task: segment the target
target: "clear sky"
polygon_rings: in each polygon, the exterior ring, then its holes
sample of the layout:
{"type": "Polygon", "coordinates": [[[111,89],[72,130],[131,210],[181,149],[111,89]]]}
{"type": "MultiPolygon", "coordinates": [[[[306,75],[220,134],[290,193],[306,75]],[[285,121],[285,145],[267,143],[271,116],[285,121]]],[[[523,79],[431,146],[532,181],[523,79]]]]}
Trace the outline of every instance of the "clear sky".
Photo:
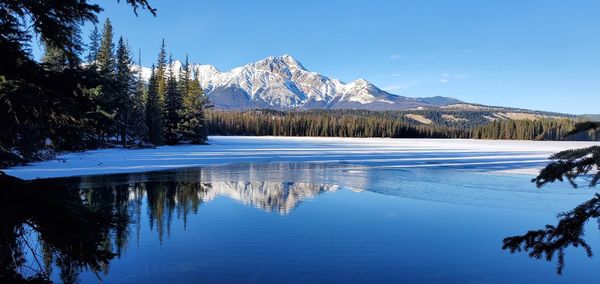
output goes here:
{"type": "MultiPolygon", "coordinates": [[[[100,16],[100,21],[110,16],[117,34],[128,38],[134,51],[141,47],[143,64],[149,66],[156,58],[161,38],[165,37],[167,48],[179,60],[188,52],[192,62],[212,64],[223,71],[273,55],[291,54],[308,69],[347,82],[363,77],[386,91],[407,96],[451,96],[469,102],[573,113],[600,113],[600,1],[507,0],[437,1],[422,0],[396,1],[324,1],[241,1],[222,0],[176,1],[150,0],[158,10],[156,19],[142,10],[138,18],[122,1],[98,1],[106,10],[100,16]]],[[[87,39],[89,29],[86,25],[83,36],[87,39]]]]}

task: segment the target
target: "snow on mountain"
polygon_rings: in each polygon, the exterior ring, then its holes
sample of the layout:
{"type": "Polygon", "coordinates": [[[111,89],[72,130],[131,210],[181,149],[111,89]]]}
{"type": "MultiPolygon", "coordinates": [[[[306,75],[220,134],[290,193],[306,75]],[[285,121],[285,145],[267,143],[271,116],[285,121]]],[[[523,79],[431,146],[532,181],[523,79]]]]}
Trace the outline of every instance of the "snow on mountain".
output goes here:
{"type": "MultiPolygon", "coordinates": [[[[217,108],[226,109],[243,109],[262,108],[285,109],[312,109],[316,108],[331,109],[353,109],[394,110],[425,106],[436,106],[457,103],[461,103],[457,99],[443,97],[423,98],[411,98],[392,94],[382,90],[366,80],[362,79],[347,83],[308,70],[298,61],[289,55],[275,57],[271,56],[257,62],[248,64],[225,72],[220,71],[212,65],[196,64],[191,64],[192,70],[197,73],[201,85],[211,101],[217,108]]],[[[181,65],[180,61],[173,61],[172,68],[178,77],[181,65]]],[[[150,68],[142,67],[142,76],[146,81],[150,76],[151,72],[150,68]]]]}

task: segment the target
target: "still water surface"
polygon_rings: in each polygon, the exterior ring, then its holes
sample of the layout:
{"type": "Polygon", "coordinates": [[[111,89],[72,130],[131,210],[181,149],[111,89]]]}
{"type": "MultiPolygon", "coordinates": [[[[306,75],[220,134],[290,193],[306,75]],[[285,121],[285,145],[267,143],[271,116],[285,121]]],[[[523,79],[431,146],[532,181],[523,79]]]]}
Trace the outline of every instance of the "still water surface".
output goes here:
{"type": "MultiPolygon", "coordinates": [[[[573,207],[591,197],[592,192],[571,189],[566,185],[555,185],[540,191],[528,182],[529,176],[496,175],[457,170],[431,169],[397,169],[355,166],[344,164],[272,163],[267,164],[245,164],[144,173],[90,176],[47,180],[49,190],[70,192],[68,204],[75,203],[79,209],[65,210],[58,221],[45,221],[49,227],[41,234],[24,226],[29,247],[21,245],[27,264],[17,269],[24,275],[42,271],[58,282],[67,281],[118,283],[166,283],[193,282],[216,283],[385,283],[569,283],[596,282],[600,275],[595,259],[586,257],[582,250],[568,249],[564,276],[555,274],[555,263],[531,259],[525,254],[513,254],[501,249],[503,238],[556,223],[555,214],[573,207]],[[80,214],[81,207],[109,214],[100,216],[80,214]],[[115,254],[106,256],[94,249],[95,246],[115,254]],[[70,213],[79,215],[72,221],[64,216],[70,213]],[[81,225],[86,216],[95,221],[81,225]]],[[[593,249],[600,248],[593,225],[588,236],[593,249]]]]}

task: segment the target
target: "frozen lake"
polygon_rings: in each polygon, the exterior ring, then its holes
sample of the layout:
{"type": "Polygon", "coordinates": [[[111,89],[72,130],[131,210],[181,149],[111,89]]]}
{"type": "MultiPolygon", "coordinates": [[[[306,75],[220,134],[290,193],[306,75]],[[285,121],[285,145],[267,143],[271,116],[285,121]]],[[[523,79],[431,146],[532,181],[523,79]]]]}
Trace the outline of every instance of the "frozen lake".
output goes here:
{"type": "MultiPolygon", "coordinates": [[[[51,207],[27,219],[37,221],[52,230],[28,235],[31,247],[38,249],[38,259],[53,260],[49,274],[58,282],[76,280],[82,283],[98,283],[98,276],[105,283],[184,283],[200,281],[211,283],[534,283],[592,283],[600,276],[595,259],[587,258],[582,250],[567,249],[565,275],[555,274],[555,263],[529,259],[526,254],[513,254],[501,249],[503,237],[522,233],[556,221],[555,213],[569,209],[592,196],[593,192],[572,190],[566,185],[554,185],[539,191],[528,182],[529,177],[439,168],[386,168],[335,163],[270,163],[250,163],[138,173],[88,176],[46,180],[42,194],[8,201],[26,213],[34,208],[55,203],[54,196],[69,196],[68,204],[81,204],[86,208],[103,208],[113,216],[111,223],[99,221],[82,231],[78,223],[94,214],[77,212],[72,220],[67,210],[56,217],[57,224],[52,223],[56,208],[51,207]],[[115,257],[95,269],[87,263],[95,263],[97,254],[83,254],[94,236],[99,238],[101,246],[115,253],[115,257]]],[[[589,243],[595,250],[600,244],[593,236],[589,243]]],[[[35,268],[35,259],[30,252],[28,258],[30,266],[35,268]]],[[[590,235],[595,236],[595,224],[590,225],[590,235]]]]}
{"type": "Polygon", "coordinates": [[[130,150],[124,149],[108,149],[66,154],[49,161],[34,163],[28,166],[16,167],[6,170],[8,174],[26,179],[112,173],[141,172],[155,170],[254,162],[302,162],[325,163],[338,162],[381,167],[418,168],[426,167],[463,169],[479,171],[498,171],[516,173],[534,174],[547,163],[547,157],[551,154],[562,150],[599,144],[597,142],[549,141],[506,141],[443,139],[396,139],[374,138],[328,138],[306,137],[210,137],[209,145],[162,146],[155,149],[130,150]]]}
{"type": "MultiPolygon", "coordinates": [[[[503,238],[556,223],[556,213],[568,210],[593,196],[596,191],[583,189],[573,190],[568,184],[553,184],[539,191],[529,180],[547,161],[547,156],[559,150],[586,146],[592,143],[452,140],[238,137],[212,137],[208,146],[177,146],[138,150],[109,149],[67,154],[53,160],[7,170],[9,174],[28,179],[55,177],[34,181],[26,196],[4,199],[0,221],[2,232],[27,232],[23,234],[6,234],[3,240],[4,254],[23,255],[26,261],[18,270],[25,276],[42,271],[58,282],[107,283],[186,283],[190,282],[231,283],[594,283],[600,276],[596,259],[586,257],[582,249],[566,249],[564,276],[555,274],[556,263],[530,259],[525,253],[512,254],[501,249],[503,238]]],[[[595,223],[588,225],[588,241],[594,251],[600,248],[595,223]]]]}

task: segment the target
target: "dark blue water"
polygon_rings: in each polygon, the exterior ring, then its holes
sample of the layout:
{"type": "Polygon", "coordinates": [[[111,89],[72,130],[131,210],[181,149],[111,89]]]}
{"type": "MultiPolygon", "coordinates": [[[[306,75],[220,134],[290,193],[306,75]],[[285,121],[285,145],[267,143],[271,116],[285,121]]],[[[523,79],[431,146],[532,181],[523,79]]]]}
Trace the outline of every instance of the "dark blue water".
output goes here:
{"type": "MultiPolygon", "coordinates": [[[[53,248],[34,232],[27,237],[37,248],[42,265],[56,282],[76,280],[85,283],[274,283],[566,283],[595,282],[600,276],[597,259],[587,257],[582,249],[568,249],[563,276],[556,274],[556,262],[530,259],[525,253],[511,254],[502,248],[502,238],[556,223],[556,213],[567,210],[590,198],[593,193],[585,190],[574,190],[565,185],[552,186],[540,191],[530,184],[528,176],[495,175],[465,171],[432,169],[415,170],[360,167],[342,164],[249,164],[124,175],[110,175],[51,180],[49,184],[71,186],[85,206],[92,208],[110,208],[117,221],[97,225],[101,237],[99,247],[117,253],[110,260],[95,268],[69,258],[68,249],[53,248]]],[[[587,238],[593,249],[599,249],[598,232],[591,223],[587,238]]],[[[29,262],[36,262],[33,253],[26,253],[29,262]]],[[[61,234],[73,234],[67,227],[61,234]]],[[[34,269],[24,270],[24,274],[39,270],[34,269]]]]}

